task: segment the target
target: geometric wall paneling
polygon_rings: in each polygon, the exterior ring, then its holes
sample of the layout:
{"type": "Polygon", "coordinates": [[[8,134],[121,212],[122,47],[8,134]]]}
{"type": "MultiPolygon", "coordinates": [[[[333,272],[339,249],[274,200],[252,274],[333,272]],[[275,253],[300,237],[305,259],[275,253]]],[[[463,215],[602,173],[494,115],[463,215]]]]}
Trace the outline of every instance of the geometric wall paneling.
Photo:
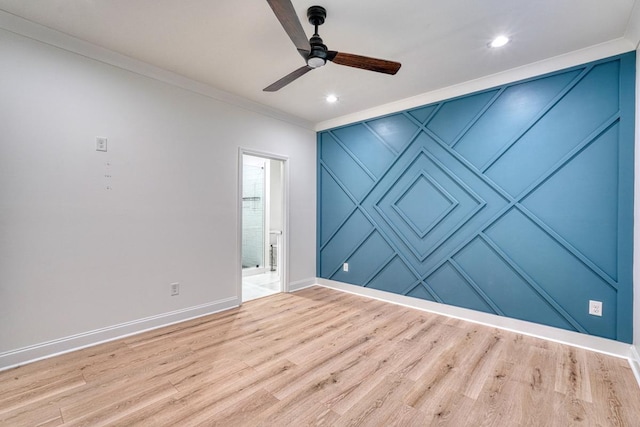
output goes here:
{"type": "Polygon", "coordinates": [[[320,173],[323,184],[322,191],[319,195],[320,199],[320,214],[324,220],[322,231],[320,238],[320,244],[322,245],[328,241],[330,237],[334,234],[356,207],[356,205],[340,185],[325,168],[321,168],[320,173]]]}
{"type": "Polygon", "coordinates": [[[516,195],[522,191],[533,181],[558,162],[580,144],[588,143],[589,137],[595,137],[602,126],[615,120],[618,110],[619,74],[617,64],[604,64],[590,69],[577,84],[524,134],[486,170],[486,175],[511,194],[516,195]]]}
{"type": "Polygon", "coordinates": [[[392,149],[388,147],[386,142],[374,133],[369,131],[366,126],[361,124],[346,128],[335,130],[332,135],[353,157],[355,161],[359,162],[361,167],[376,179],[380,177],[396,157],[392,149]]]}
{"type": "Polygon", "coordinates": [[[496,313],[523,320],[533,321],[563,328],[584,331],[576,322],[564,313],[560,305],[553,304],[553,300],[529,277],[516,267],[517,266],[483,239],[478,237],[457,254],[454,259],[461,269],[489,299],[497,309],[496,313]]]}
{"type": "Polygon", "coordinates": [[[492,306],[492,301],[484,296],[485,292],[479,289],[476,284],[471,281],[465,273],[458,269],[450,262],[446,262],[431,274],[427,279],[430,286],[437,294],[441,299],[443,303],[490,313],[495,314],[501,314],[499,310],[492,306]]]}
{"type": "Polygon", "coordinates": [[[632,281],[633,175],[635,52],[558,72],[318,133],[318,273],[319,277],[590,334],[632,342],[632,281]],[[588,315],[588,300],[603,301],[603,317],[588,315]],[[349,272],[341,270],[344,262],[349,262],[349,272]]]}
{"type": "MultiPolygon", "coordinates": [[[[413,123],[414,122],[403,115],[394,115],[388,117],[367,121],[366,125],[370,127],[372,131],[388,144],[389,147],[397,154],[401,152],[412,139],[419,127],[413,123]]],[[[429,107],[422,112],[428,117],[436,107],[429,107]]]]}
{"type": "Polygon", "coordinates": [[[418,285],[418,278],[397,255],[395,256],[384,265],[382,267],[372,279],[367,283],[367,287],[399,294],[403,294],[407,287],[413,288],[418,285]]]}
{"type": "Polygon", "coordinates": [[[609,324],[613,327],[615,323],[616,301],[616,287],[607,278],[598,274],[564,245],[547,233],[545,229],[532,221],[517,209],[513,209],[493,224],[486,234],[504,253],[509,254],[509,259],[525,276],[530,278],[530,283],[551,297],[568,315],[567,319],[574,319],[576,330],[585,329],[597,335],[602,335],[601,331],[595,331],[592,326],[609,324]],[[588,314],[581,294],[588,299],[602,301],[604,307],[609,307],[608,312],[603,311],[603,318],[596,318],[588,314]],[[586,328],[591,321],[592,329],[586,328]]]}
{"type": "Polygon", "coordinates": [[[527,128],[536,122],[551,106],[556,101],[570,89],[569,85],[580,73],[577,69],[544,79],[513,85],[507,88],[503,92],[468,132],[463,135],[454,145],[456,151],[480,170],[484,170],[485,165],[527,128]],[[507,115],[511,118],[507,121],[503,121],[499,127],[495,126],[496,122],[507,115]]]}
{"type": "Polygon", "coordinates": [[[359,210],[356,210],[340,227],[327,243],[321,249],[321,277],[330,278],[342,265],[347,259],[365,240],[370,234],[374,228],[359,210]]]}
{"type": "Polygon", "coordinates": [[[442,103],[435,115],[429,122],[427,126],[429,130],[439,137],[445,144],[452,145],[457,137],[468,128],[475,118],[489,106],[491,101],[496,99],[496,95],[498,95],[499,90],[493,90],[458,98],[442,103]]]}
{"type": "Polygon", "coordinates": [[[409,116],[416,120],[418,123],[423,124],[429,119],[436,110],[437,105],[431,105],[429,106],[421,107],[410,110],[406,112],[409,116]]]}
{"type": "Polygon", "coordinates": [[[618,187],[617,172],[619,152],[618,147],[618,124],[616,123],[599,136],[572,159],[546,180],[520,203],[527,209],[584,256],[588,260],[593,260],[594,268],[599,268],[615,281],[617,277],[617,203],[618,187]],[[583,232],[586,227],[590,233],[583,232]]]}
{"type": "Polygon", "coordinates": [[[320,137],[328,143],[321,144],[320,157],[322,164],[335,175],[337,179],[350,196],[358,200],[364,196],[374,183],[375,179],[362,165],[358,160],[354,159],[350,153],[336,140],[329,133],[323,133],[320,137]]]}
{"type": "Polygon", "coordinates": [[[436,302],[443,302],[434,298],[433,293],[428,291],[425,286],[419,285],[414,287],[408,292],[404,295],[408,296],[436,302]]]}
{"type": "Polygon", "coordinates": [[[345,272],[340,267],[337,272],[332,275],[330,279],[355,284],[367,282],[381,269],[381,267],[388,263],[394,255],[394,251],[377,232],[373,232],[368,236],[366,240],[353,251],[345,260],[349,265],[350,273],[345,272]]]}

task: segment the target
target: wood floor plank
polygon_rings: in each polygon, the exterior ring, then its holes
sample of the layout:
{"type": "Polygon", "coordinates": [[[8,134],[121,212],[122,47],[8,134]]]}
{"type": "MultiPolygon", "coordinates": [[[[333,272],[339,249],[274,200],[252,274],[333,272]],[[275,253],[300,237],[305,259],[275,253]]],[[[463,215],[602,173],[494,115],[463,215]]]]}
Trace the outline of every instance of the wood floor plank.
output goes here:
{"type": "MultiPolygon", "coordinates": [[[[272,407],[279,402],[272,394],[262,389],[260,389],[241,400],[240,400],[222,411],[212,415],[204,424],[213,427],[220,426],[224,427],[238,425],[244,425],[255,422],[268,409],[272,407]]],[[[189,419],[185,419],[186,423],[189,423],[189,419]]]]}
{"type": "Polygon", "coordinates": [[[470,420],[475,420],[470,414],[476,404],[476,400],[470,398],[460,393],[458,390],[450,389],[439,395],[433,404],[427,407],[427,412],[423,412],[423,425],[436,426],[463,426],[469,424],[470,420]]]}
{"type": "Polygon", "coordinates": [[[397,374],[390,374],[381,381],[379,386],[369,392],[366,396],[350,409],[336,422],[336,426],[381,426],[397,412],[398,408],[403,407],[402,397],[408,393],[410,389],[414,386],[414,382],[397,374]]]}
{"type": "Polygon", "coordinates": [[[0,415],[13,410],[22,406],[26,406],[38,401],[49,398],[58,394],[77,388],[84,386],[86,382],[82,375],[76,374],[71,376],[57,377],[52,379],[47,383],[38,382],[33,389],[27,389],[21,388],[14,393],[8,392],[3,396],[0,397],[2,404],[0,407],[0,415]]]}
{"type": "Polygon", "coordinates": [[[142,383],[139,387],[133,387],[128,391],[126,395],[118,395],[114,396],[110,394],[100,396],[92,401],[61,408],[62,415],[65,425],[76,426],[87,426],[110,425],[120,418],[165,398],[176,394],[177,390],[170,383],[166,382],[151,386],[142,383]]]}
{"type": "Polygon", "coordinates": [[[329,407],[333,411],[342,415],[354,406],[369,393],[377,387],[379,387],[383,379],[388,375],[394,372],[392,365],[384,361],[380,361],[366,357],[358,369],[354,371],[350,371],[347,378],[341,380],[341,384],[329,393],[323,399],[323,403],[329,407]]]}
{"type": "Polygon", "coordinates": [[[281,400],[262,414],[259,415],[247,425],[254,425],[255,420],[259,426],[334,426],[339,416],[332,411],[319,401],[312,395],[293,395],[281,400]]]}
{"type": "MultiPolygon", "coordinates": [[[[33,425],[36,427],[55,427],[63,425],[63,421],[61,415],[52,418],[46,421],[36,424],[33,425]]],[[[18,425],[20,424],[15,424],[18,425]]]]}
{"type": "Polygon", "coordinates": [[[208,425],[253,426],[491,426],[638,426],[640,418],[640,389],[626,360],[442,316],[316,286],[291,294],[278,294],[249,302],[240,307],[8,370],[0,373],[0,426],[116,425],[121,426],[193,426],[208,425]]]}
{"type": "MultiPolygon", "coordinates": [[[[606,402],[606,411],[597,411],[596,414],[600,422],[604,425],[624,425],[624,421],[635,414],[640,414],[640,402],[635,397],[633,393],[621,393],[621,389],[632,390],[637,384],[633,379],[632,370],[628,367],[622,367],[616,364],[612,359],[600,354],[592,354],[587,360],[589,368],[591,383],[593,385],[592,392],[594,396],[594,401],[601,402],[606,402]]],[[[640,418],[637,418],[639,425],[640,423],[640,418]]]]}
{"type": "Polygon", "coordinates": [[[590,378],[588,374],[586,358],[587,354],[585,350],[571,347],[562,347],[558,356],[560,360],[557,365],[555,390],[560,393],[568,394],[586,402],[592,402],[590,378]]]}

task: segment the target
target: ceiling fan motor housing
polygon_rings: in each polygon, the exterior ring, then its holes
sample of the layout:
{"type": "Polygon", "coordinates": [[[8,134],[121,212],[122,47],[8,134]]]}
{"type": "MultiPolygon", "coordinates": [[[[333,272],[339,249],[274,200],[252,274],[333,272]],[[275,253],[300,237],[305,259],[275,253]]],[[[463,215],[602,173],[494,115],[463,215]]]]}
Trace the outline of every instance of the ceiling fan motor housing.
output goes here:
{"type": "Polygon", "coordinates": [[[327,47],[323,43],[323,41],[318,34],[318,26],[324,23],[326,16],[326,9],[320,6],[311,6],[307,11],[307,16],[309,21],[315,28],[314,34],[309,41],[310,45],[310,52],[306,59],[307,65],[312,68],[317,68],[326,64],[327,58],[327,47]]]}
{"type": "Polygon", "coordinates": [[[322,66],[326,64],[327,56],[327,47],[323,43],[322,39],[318,35],[314,35],[310,40],[311,49],[309,54],[307,58],[307,63],[310,67],[315,68],[322,66]]]}

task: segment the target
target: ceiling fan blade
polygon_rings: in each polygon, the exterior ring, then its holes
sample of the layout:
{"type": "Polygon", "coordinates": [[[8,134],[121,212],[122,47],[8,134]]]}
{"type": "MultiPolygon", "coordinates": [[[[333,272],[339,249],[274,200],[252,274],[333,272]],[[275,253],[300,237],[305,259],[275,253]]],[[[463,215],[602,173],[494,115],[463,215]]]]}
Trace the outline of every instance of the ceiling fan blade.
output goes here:
{"type": "Polygon", "coordinates": [[[267,0],[277,18],[280,22],[285,31],[299,51],[310,51],[310,46],[309,41],[304,31],[293,6],[290,0],[267,0]]]}
{"type": "Polygon", "coordinates": [[[397,62],[373,58],[357,55],[332,51],[327,51],[328,56],[327,59],[337,64],[352,67],[388,74],[395,75],[402,65],[397,62]]]}
{"type": "Polygon", "coordinates": [[[264,89],[262,91],[269,92],[274,92],[282,88],[313,69],[309,66],[305,65],[277,81],[264,89]]]}

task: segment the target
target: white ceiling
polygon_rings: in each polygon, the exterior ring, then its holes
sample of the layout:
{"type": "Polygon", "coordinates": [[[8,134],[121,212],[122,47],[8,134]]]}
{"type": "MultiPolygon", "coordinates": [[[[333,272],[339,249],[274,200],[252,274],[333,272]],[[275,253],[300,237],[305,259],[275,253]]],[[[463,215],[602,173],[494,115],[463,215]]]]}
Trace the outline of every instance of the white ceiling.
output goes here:
{"type": "Polygon", "coordinates": [[[307,34],[313,34],[306,18],[306,8],[319,3],[327,9],[327,20],[319,31],[328,49],[402,62],[398,75],[392,76],[331,64],[311,72],[275,93],[262,92],[263,88],[304,64],[265,0],[0,0],[1,10],[217,88],[274,108],[313,123],[317,123],[588,47],[624,37],[628,30],[635,0],[360,0],[291,0],[307,34]],[[512,37],[512,42],[502,49],[489,49],[486,44],[499,33],[512,37]],[[326,104],[323,97],[333,92],[341,99],[335,105],[326,104]]]}

